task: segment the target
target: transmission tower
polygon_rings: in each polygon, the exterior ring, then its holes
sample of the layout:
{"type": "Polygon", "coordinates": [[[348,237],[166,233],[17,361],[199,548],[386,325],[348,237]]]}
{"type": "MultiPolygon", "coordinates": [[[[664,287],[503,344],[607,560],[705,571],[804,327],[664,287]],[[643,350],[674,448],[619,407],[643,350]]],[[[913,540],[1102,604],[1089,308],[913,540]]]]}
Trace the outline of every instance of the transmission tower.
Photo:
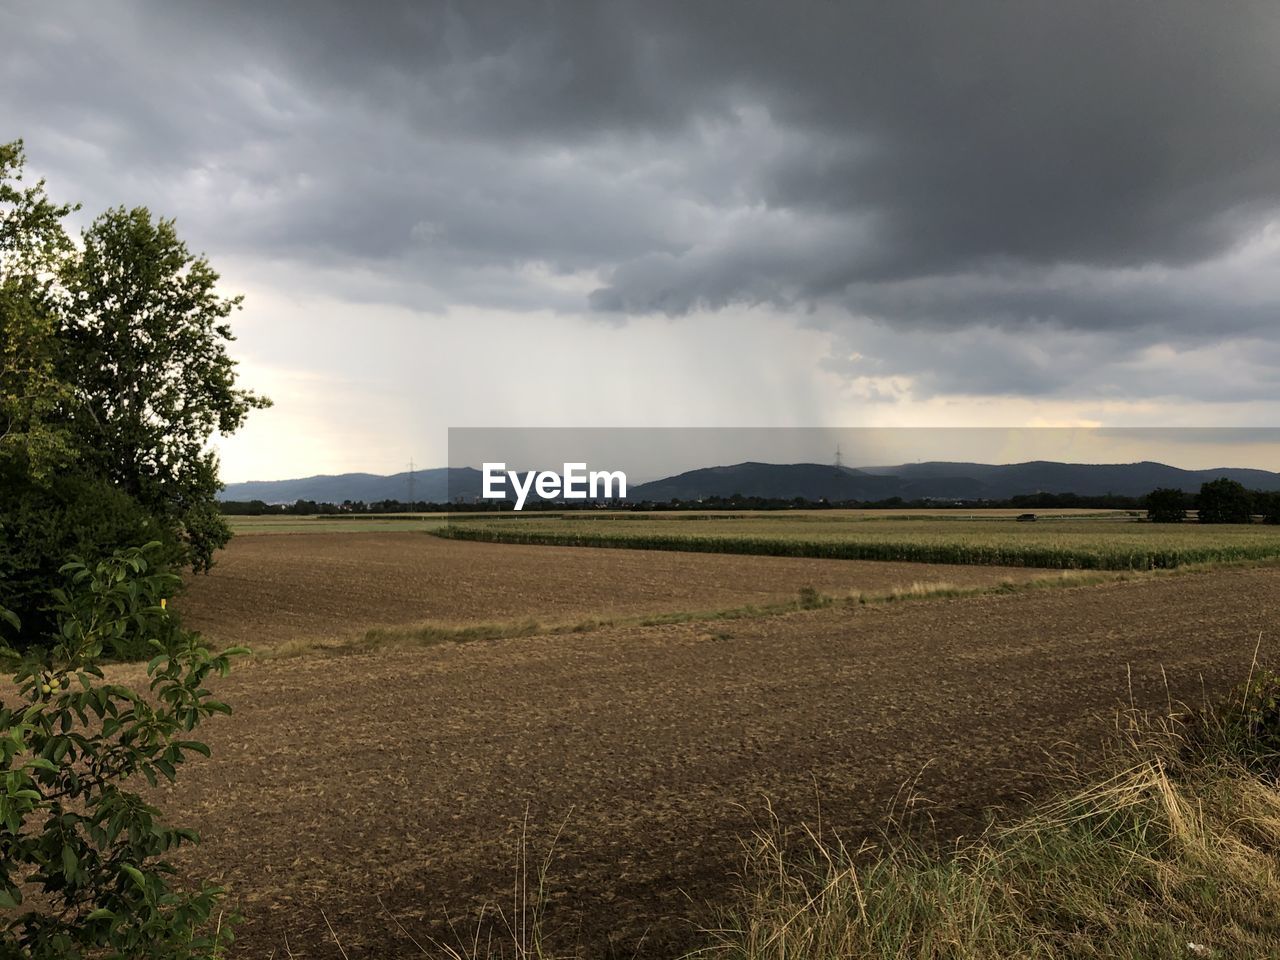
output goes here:
{"type": "Polygon", "coordinates": [[[414,509],[415,499],[415,486],[414,463],[412,457],[409,464],[408,481],[409,510],[411,513],[414,509]]]}
{"type": "Polygon", "coordinates": [[[843,468],[842,465],[842,456],[839,444],[837,444],[835,453],[834,466],[837,473],[841,473],[843,468]]]}

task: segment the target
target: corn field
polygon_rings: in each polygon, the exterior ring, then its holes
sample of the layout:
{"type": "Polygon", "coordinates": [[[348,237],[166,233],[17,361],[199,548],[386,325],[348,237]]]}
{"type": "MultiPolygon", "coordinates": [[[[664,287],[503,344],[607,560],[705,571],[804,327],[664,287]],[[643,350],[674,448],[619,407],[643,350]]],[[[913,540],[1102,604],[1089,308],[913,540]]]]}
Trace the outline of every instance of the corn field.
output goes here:
{"type": "Polygon", "coordinates": [[[706,517],[691,523],[687,517],[651,515],[456,517],[435,533],[452,539],[504,543],[623,548],[821,558],[1036,567],[1053,569],[1128,570],[1171,568],[1194,563],[1245,561],[1280,557],[1280,527],[1257,525],[1155,525],[1124,518],[1068,519],[1019,524],[1004,516],[990,519],[876,519],[833,515],[706,517]]]}

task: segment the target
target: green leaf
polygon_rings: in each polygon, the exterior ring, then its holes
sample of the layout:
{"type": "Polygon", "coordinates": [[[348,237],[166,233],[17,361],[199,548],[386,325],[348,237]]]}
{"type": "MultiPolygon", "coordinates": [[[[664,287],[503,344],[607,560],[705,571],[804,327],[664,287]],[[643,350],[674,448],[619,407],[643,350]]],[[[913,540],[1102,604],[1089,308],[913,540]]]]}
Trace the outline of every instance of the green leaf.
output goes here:
{"type": "Polygon", "coordinates": [[[121,870],[128,875],[139,889],[145,892],[146,888],[146,883],[143,874],[135,867],[129,864],[121,864],[121,870]]]}
{"type": "Polygon", "coordinates": [[[78,867],[78,858],[73,848],[69,846],[63,846],[61,855],[64,875],[69,882],[74,877],[78,867]]]}

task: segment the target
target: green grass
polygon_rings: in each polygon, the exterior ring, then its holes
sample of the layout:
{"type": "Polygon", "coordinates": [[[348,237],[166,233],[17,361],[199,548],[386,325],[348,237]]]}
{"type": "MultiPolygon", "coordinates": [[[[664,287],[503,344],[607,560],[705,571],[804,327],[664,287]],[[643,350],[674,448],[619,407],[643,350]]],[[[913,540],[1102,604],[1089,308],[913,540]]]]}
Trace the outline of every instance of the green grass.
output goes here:
{"type": "Polygon", "coordinates": [[[1122,570],[1172,568],[1189,564],[1261,560],[1280,556],[1280,527],[1259,525],[1150,524],[1122,515],[1041,520],[1034,523],[1017,523],[1006,515],[983,518],[898,517],[879,519],[864,514],[819,513],[743,515],[729,518],[712,515],[591,515],[455,516],[432,531],[438,536],[472,541],[771,555],[780,556],[1041,567],[1057,569],[1122,570]]]}
{"type": "MultiPolygon", "coordinates": [[[[743,906],[715,932],[716,944],[699,954],[709,960],[823,960],[841,958],[944,960],[1014,957],[1071,958],[1247,958],[1280,956],[1280,761],[1273,747],[1280,732],[1275,708],[1249,711],[1235,698],[1202,716],[1169,722],[1154,734],[1131,735],[1106,774],[1080,778],[1058,798],[1035,805],[1024,816],[937,854],[903,838],[853,850],[810,836],[805,858],[788,857],[776,835],[761,835],[743,906]]],[[[1280,680],[1270,676],[1256,684],[1251,705],[1276,701],[1280,680]]]]}

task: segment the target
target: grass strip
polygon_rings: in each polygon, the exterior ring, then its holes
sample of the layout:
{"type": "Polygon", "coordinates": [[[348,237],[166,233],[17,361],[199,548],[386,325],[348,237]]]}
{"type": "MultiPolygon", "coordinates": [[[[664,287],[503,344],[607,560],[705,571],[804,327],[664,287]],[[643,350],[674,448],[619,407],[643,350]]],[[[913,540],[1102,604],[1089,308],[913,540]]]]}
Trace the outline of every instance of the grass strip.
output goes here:
{"type": "Polygon", "coordinates": [[[727,608],[583,618],[575,620],[544,622],[531,618],[468,624],[426,623],[403,626],[374,627],[347,638],[312,639],[306,637],[269,648],[255,649],[254,657],[273,658],[305,655],[312,653],[365,653],[385,647],[408,647],[490,640],[584,633],[607,628],[659,626],[695,622],[709,623],[780,616],[800,611],[840,606],[851,607],[916,600],[965,597],[1083,586],[1129,579],[1137,575],[1120,572],[1082,572],[1068,571],[1026,581],[1007,581],[967,588],[944,582],[919,582],[885,591],[825,594],[808,587],[799,590],[795,599],[727,608]]]}

